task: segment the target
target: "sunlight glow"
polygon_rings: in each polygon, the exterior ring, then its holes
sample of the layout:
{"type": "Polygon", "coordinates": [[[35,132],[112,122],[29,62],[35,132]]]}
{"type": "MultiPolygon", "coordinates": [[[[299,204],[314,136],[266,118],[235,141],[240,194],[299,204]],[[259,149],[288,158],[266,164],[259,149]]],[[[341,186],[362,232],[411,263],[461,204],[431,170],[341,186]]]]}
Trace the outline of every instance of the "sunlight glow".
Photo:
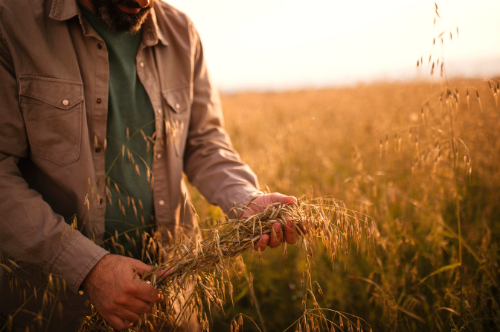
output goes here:
{"type": "MultiPolygon", "coordinates": [[[[445,0],[437,2],[442,19],[434,26],[434,2],[418,0],[348,1],[318,0],[303,1],[293,0],[256,0],[249,2],[222,0],[203,1],[199,0],[169,0],[170,4],[187,14],[194,22],[201,36],[211,75],[218,86],[227,91],[246,89],[280,89],[350,84],[375,80],[409,79],[417,77],[416,62],[421,55],[426,59],[433,50],[432,39],[441,32],[459,28],[460,36],[450,41],[448,32],[445,39],[444,52],[448,75],[490,77],[500,72],[500,21],[497,16],[500,11],[500,1],[480,0],[474,2],[445,0]]],[[[436,54],[441,52],[441,45],[436,43],[436,54]]],[[[425,76],[431,70],[424,66],[425,76]]]]}

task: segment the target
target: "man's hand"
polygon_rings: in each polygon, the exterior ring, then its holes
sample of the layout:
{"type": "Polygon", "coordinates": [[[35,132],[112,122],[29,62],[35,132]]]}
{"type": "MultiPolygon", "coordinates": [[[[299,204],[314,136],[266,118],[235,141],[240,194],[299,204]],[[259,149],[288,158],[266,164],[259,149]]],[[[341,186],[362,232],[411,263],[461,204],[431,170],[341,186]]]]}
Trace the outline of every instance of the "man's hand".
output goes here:
{"type": "Polygon", "coordinates": [[[91,271],[87,276],[83,282],[83,286],[89,297],[92,303],[104,319],[115,329],[119,331],[130,327],[139,320],[139,316],[151,310],[150,303],[160,301],[162,297],[161,293],[146,282],[141,280],[140,277],[144,272],[149,272],[153,268],[137,260],[122,256],[109,254],[103,257],[91,271]],[[137,271],[137,277],[133,280],[135,271],[137,271]]]}
{"type": "MultiPolygon", "coordinates": [[[[273,227],[276,234],[276,238],[271,238],[268,234],[264,234],[254,246],[254,250],[264,251],[267,245],[273,248],[279,246],[281,242],[285,241],[290,244],[294,244],[297,241],[295,236],[296,232],[291,221],[287,220],[287,226],[285,227],[278,222],[273,224],[273,227]],[[283,239],[283,229],[284,227],[284,241],[283,239]]],[[[287,196],[277,193],[272,193],[270,194],[266,194],[259,196],[252,201],[253,204],[248,205],[249,210],[243,213],[243,217],[249,216],[254,213],[264,211],[269,204],[280,202],[286,204],[291,204],[298,201],[294,196],[287,196]]]]}

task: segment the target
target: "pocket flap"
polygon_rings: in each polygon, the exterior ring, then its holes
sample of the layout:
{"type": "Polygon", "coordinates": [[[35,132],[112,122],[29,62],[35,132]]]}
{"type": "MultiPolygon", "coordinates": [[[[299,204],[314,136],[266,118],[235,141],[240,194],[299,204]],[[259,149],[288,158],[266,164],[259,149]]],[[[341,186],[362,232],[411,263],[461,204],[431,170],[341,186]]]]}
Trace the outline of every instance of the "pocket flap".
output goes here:
{"type": "Polygon", "coordinates": [[[163,96],[170,107],[174,112],[179,113],[186,111],[190,106],[191,102],[190,93],[190,86],[168,90],[162,92],[163,96]]]}
{"type": "Polygon", "coordinates": [[[36,99],[58,108],[66,110],[70,109],[83,100],[83,84],[79,82],[50,78],[31,76],[20,76],[19,81],[19,92],[20,96],[36,99]]]}

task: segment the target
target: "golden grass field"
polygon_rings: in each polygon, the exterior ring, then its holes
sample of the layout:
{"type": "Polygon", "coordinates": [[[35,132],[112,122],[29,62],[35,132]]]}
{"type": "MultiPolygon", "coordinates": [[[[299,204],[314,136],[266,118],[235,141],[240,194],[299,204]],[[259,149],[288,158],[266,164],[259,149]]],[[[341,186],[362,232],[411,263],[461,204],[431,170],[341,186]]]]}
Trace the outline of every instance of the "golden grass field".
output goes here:
{"type": "MultiPolygon", "coordinates": [[[[324,296],[317,295],[321,306],[353,314],[368,321],[374,331],[496,331],[500,329],[499,286],[500,186],[500,110],[496,104],[498,80],[467,80],[431,83],[430,79],[409,83],[380,83],[328,89],[262,93],[256,92],[222,95],[226,126],[235,147],[258,176],[262,188],[299,197],[312,189],[312,196],[332,196],[345,202],[348,208],[367,213],[376,220],[378,231],[374,240],[351,250],[348,256],[331,265],[329,259],[322,257],[320,246],[316,251],[312,278],[321,285],[324,296]]],[[[261,265],[253,253],[246,253],[244,259],[254,276],[254,287],[266,331],[283,331],[301,316],[303,292],[300,284],[304,262],[292,247],[285,259],[280,248],[264,251],[261,265]]],[[[247,281],[235,279],[235,307],[226,303],[225,315],[215,313],[213,331],[229,330],[230,318],[241,312],[253,318],[262,329],[255,306],[251,306],[247,281]]],[[[202,218],[219,217],[218,209],[209,205],[191,188],[196,208],[202,218]]],[[[258,330],[250,323],[245,323],[245,331],[258,330]]]]}
{"type": "MultiPolygon", "coordinates": [[[[244,320],[244,331],[294,331],[298,332],[337,331],[349,332],[394,331],[414,332],[421,331],[500,331],[500,135],[499,78],[446,80],[442,54],[436,53],[438,47],[458,36],[458,28],[434,36],[432,52],[426,65],[421,57],[417,63],[418,79],[411,82],[381,82],[345,87],[279,92],[250,92],[222,95],[225,124],[235,148],[258,176],[262,190],[309,198],[332,197],[345,203],[354,222],[338,217],[345,211],[335,206],[336,219],[321,208],[298,215],[297,221],[323,219],[324,228],[311,230],[313,258],[305,259],[305,245],[289,246],[286,256],[282,247],[265,250],[260,257],[252,249],[243,253],[243,265],[238,258],[258,232],[247,223],[240,243],[241,218],[222,223],[225,229],[214,222],[224,220],[219,208],[209,205],[192,186],[188,187],[203,228],[216,227],[220,232],[205,230],[203,239],[176,238],[163,252],[161,234],[141,235],[149,262],[158,265],[150,275],[153,285],[165,293],[164,306],[154,304],[149,317],[145,314],[134,331],[154,331],[168,319],[175,325],[196,308],[211,331],[239,332],[244,320]],[[368,218],[362,231],[350,229],[365,214],[377,224],[373,228],[368,218]],[[174,308],[177,299],[191,294],[179,315],[174,308]],[[157,278],[154,273],[167,268],[171,276],[157,278]],[[231,283],[224,275],[232,269],[231,283]],[[191,281],[195,291],[186,292],[191,281]],[[207,251],[200,259],[199,248],[207,251]],[[331,260],[332,250],[339,253],[331,260]]],[[[59,292],[66,284],[50,274],[44,290],[38,289],[42,305],[32,324],[48,330],[59,292]],[[43,311],[50,314],[46,324],[43,311]]],[[[12,291],[19,283],[14,271],[19,267],[16,261],[0,255],[0,267],[9,273],[12,291]]],[[[95,311],[88,319],[88,330],[112,331],[95,311]]],[[[266,216],[268,235],[275,218],[291,218],[278,207],[276,213],[265,210],[258,218],[266,216]]],[[[11,314],[7,319],[0,320],[0,332],[10,330],[13,318],[11,314]]],[[[293,211],[304,211],[305,203],[288,208],[293,211]]],[[[434,26],[441,21],[437,5],[434,26]]],[[[116,254],[121,245],[112,241],[116,254]]],[[[35,288],[26,302],[38,293],[35,288]]],[[[92,200],[97,199],[92,186],[92,200]]]]}
{"type": "MultiPolygon", "coordinates": [[[[303,332],[330,331],[356,332],[381,331],[500,331],[499,283],[500,195],[500,136],[499,79],[431,82],[426,80],[401,83],[380,83],[316,90],[259,93],[249,92],[222,96],[226,127],[235,147],[259,177],[261,189],[308,198],[326,197],[324,201],[300,199],[300,204],[226,221],[217,207],[211,206],[190,186],[190,193],[204,230],[202,238],[179,237],[162,250],[161,232],[140,235],[150,263],[157,267],[140,278],[153,278],[152,283],[165,294],[164,304],[154,307],[131,331],[155,331],[168,320],[174,326],[192,313],[201,313],[202,323],[212,331],[240,332],[244,322],[244,331],[292,331],[303,332]],[[299,241],[298,245],[268,249],[260,255],[248,249],[263,231],[271,235],[271,224],[285,217],[310,226],[307,241],[299,241]],[[186,300],[180,312],[171,310],[179,297],[186,300]],[[170,273],[159,279],[153,275],[164,268],[170,273]],[[333,201],[332,197],[345,203],[348,211],[333,201]],[[195,292],[187,291],[191,279],[195,292]],[[257,219],[265,225],[255,227],[257,219]]],[[[40,312],[35,314],[30,331],[49,326],[58,300],[55,294],[66,288],[57,275],[51,275],[38,295],[42,300],[40,312]]],[[[112,331],[95,310],[79,331],[112,331]]],[[[22,281],[16,276],[17,262],[0,256],[1,267],[7,270],[13,291],[22,281]]],[[[0,323],[0,332],[9,330],[13,318],[22,308],[0,323]]],[[[20,295],[29,301],[38,293],[34,290],[20,295]]],[[[124,254],[121,243],[113,244],[115,253],[124,254]]],[[[66,310],[58,306],[59,316],[66,310]]]]}

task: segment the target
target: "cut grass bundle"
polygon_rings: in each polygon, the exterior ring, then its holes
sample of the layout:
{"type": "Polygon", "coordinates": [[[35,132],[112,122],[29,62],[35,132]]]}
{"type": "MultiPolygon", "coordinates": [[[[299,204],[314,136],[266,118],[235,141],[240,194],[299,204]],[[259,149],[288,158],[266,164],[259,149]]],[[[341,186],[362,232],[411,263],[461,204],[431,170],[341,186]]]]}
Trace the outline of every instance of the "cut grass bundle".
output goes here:
{"type": "MultiPolygon", "coordinates": [[[[209,330],[209,319],[212,305],[221,310],[228,295],[233,303],[233,287],[230,280],[229,271],[236,268],[241,253],[253,248],[255,243],[265,234],[276,236],[272,226],[277,222],[286,227],[290,221],[296,234],[300,235],[297,245],[306,252],[306,268],[303,274],[303,296],[302,303],[304,314],[295,323],[298,329],[307,330],[322,326],[329,330],[338,324],[327,318],[316,300],[312,286],[316,283],[310,278],[311,262],[315,246],[319,243],[323,244],[332,263],[339,255],[347,254],[354,244],[358,245],[363,238],[367,241],[377,232],[374,222],[367,216],[347,209],[344,203],[330,198],[318,198],[313,200],[301,199],[290,205],[275,203],[268,206],[261,212],[245,217],[241,216],[245,209],[238,209],[239,217],[232,219],[226,217],[217,223],[214,228],[201,230],[206,234],[202,240],[198,235],[188,238],[184,236],[163,249],[159,237],[150,237],[145,253],[155,267],[152,272],[140,276],[164,293],[164,302],[152,305],[151,313],[142,316],[134,331],[158,331],[165,327],[177,327],[188,321],[192,315],[197,315],[204,329],[209,330]]],[[[87,317],[80,331],[113,331],[93,308],[93,316],[87,317]]],[[[328,309],[339,315],[354,325],[347,315],[328,309]]],[[[242,322],[241,315],[234,327],[238,329],[242,322]]],[[[283,243],[284,252],[286,256],[286,243],[283,243]]],[[[317,288],[320,293],[321,289],[317,284],[317,288]]],[[[357,320],[356,325],[362,324],[357,320]]]]}

